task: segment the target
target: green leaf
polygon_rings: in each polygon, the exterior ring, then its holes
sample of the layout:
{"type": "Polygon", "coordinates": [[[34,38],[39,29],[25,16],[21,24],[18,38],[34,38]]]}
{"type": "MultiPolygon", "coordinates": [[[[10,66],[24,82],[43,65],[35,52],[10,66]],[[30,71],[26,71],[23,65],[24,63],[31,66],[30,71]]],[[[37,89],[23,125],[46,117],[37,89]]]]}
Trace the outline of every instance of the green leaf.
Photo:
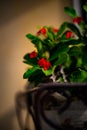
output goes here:
{"type": "Polygon", "coordinates": [[[35,66],[31,68],[26,71],[23,76],[24,79],[28,78],[33,74],[39,69],[40,69],[40,68],[36,66],[35,68],[35,66]]]}
{"type": "Polygon", "coordinates": [[[82,36],[79,30],[76,26],[77,25],[75,25],[72,23],[67,22],[67,28],[68,28],[73,32],[80,38],[82,37],[82,36]]]}
{"type": "Polygon", "coordinates": [[[71,74],[70,80],[71,78],[71,82],[84,82],[85,80],[86,78],[87,80],[87,72],[83,70],[80,69],[75,71],[71,74]]]}
{"type": "Polygon", "coordinates": [[[42,52],[43,46],[41,41],[38,41],[36,45],[37,47],[38,52],[40,53],[41,50],[42,52]]]}
{"type": "Polygon", "coordinates": [[[71,56],[76,56],[76,57],[80,55],[81,55],[81,51],[80,47],[76,46],[72,46],[74,47],[70,48],[69,52],[67,53],[71,56]]]}
{"type": "Polygon", "coordinates": [[[65,22],[62,24],[61,25],[58,31],[57,36],[58,38],[61,34],[62,36],[62,34],[65,30],[67,26],[67,22],[65,22]]]}
{"type": "Polygon", "coordinates": [[[58,33],[57,32],[57,37],[59,37],[67,30],[65,29],[69,29],[76,34],[79,38],[82,37],[82,36],[79,30],[76,26],[77,25],[72,24],[74,23],[64,22],[60,27],[58,33]]]}
{"type": "Polygon", "coordinates": [[[37,36],[35,36],[31,34],[27,34],[26,37],[31,40],[37,40],[41,41],[41,39],[37,36]]]}
{"type": "Polygon", "coordinates": [[[51,68],[47,70],[42,69],[43,73],[47,76],[51,75],[52,73],[52,68],[51,68]]]}
{"type": "Polygon", "coordinates": [[[31,40],[31,41],[36,47],[39,53],[41,53],[42,49],[43,51],[44,45],[44,44],[42,40],[37,36],[35,36],[31,34],[27,34],[26,37],[31,40]]]}
{"type": "Polygon", "coordinates": [[[36,58],[32,58],[32,60],[29,56],[29,53],[28,53],[26,54],[25,54],[23,58],[25,60],[23,62],[27,64],[32,65],[32,66],[37,65],[37,59],[36,58]]]}
{"type": "Polygon", "coordinates": [[[58,58],[59,55],[63,53],[65,53],[69,51],[69,46],[67,44],[63,43],[59,43],[56,47],[55,45],[54,51],[53,49],[50,59],[50,61],[55,59],[58,58]]]}
{"type": "Polygon", "coordinates": [[[45,77],[44,72],[43,74],[42,69],[39,69],[35,71],[28,79],[29,82],[30,80],[30,83],[34,83],[35,87],[36,86],[40,83],[42,83],[45,77]]]}
{"type": "Polygon", "coordinates": [[[45,40],[45,45],[48,50],[52,49],[55,45],[55,42],[54,42],[48,38],[45,40]]]}
{"type": "Polygon", "coordinates": [[[87,5],[86,3],[83,7],[83,8],[87,13],[87,5]]]}
{"type": "Polygon", "coordinates": [[[75,45],[80,46],[84,46],[85,42],[84,44],[83,41],[80,39],[70,39],[66,41],[68,45],[75,45]]]}
{"type": "Polygon", "coordinates": [[[64,10],[68,15],[74,18],[78,16],[77,13],[74,8],[70,7],[65,7],[64,10]]]}
{"type": "Polygon", "coordinates": [[[53,41],[54,40],[54,36],[52,32],[53,31],[49,31],[48,29],[47,34],[49,38],[49,39],[53,41]]]}
{"type": "Polygon", "coordinates": [[[58,58],[55,63],[56,67],[58,65],[60,65],[67,61],[67,55],[68,54],[64,53],[60,55],[59,54],[58,58]]]}
{"type": "Polygon", "coordinates": [[[83,81],[83,82],[87,82],[87,76],[83,81]]]}

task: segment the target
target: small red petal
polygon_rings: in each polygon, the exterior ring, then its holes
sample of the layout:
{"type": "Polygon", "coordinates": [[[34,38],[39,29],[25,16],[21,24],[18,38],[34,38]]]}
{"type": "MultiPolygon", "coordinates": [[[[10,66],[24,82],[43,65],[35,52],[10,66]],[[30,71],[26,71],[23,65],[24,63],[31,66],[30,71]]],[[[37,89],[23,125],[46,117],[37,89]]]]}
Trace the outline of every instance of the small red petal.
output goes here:
{"type": "Polygon", "coordinates": [[[56,32],[54,33],[58,32],[58,29],[57,28],[53,28],[53,32],[56,32]]]}
{"type": "Polygon", "coordinates": [[[37,53],[34,51],[30,53],[29,56],[31,58],[36,58],[37,57],[37,53]]]}
{"type": "Polygon", "coordinates": [[[66,34],[66,38],[71,38],[72,36],[72,32],[68,31],[66,34]]]}
{"type": "Polygon", "coordinates": [[[81,17],[77,17],[73,19],[73,22],[78,24],[82,22],[83,20],[83,18],[81,17]]]}

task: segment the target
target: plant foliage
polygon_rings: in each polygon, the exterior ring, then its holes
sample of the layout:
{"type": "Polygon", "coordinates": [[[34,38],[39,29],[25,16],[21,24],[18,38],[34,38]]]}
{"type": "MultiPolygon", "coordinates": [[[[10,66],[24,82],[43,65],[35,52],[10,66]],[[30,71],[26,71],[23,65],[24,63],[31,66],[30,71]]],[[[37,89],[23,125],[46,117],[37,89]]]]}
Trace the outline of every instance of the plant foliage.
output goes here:
{"type": "MultiPolygon", "coordinates": [[[[66,22],[62,23],[59,29],[51,26],[44,26],[39,29],[35,35],[31,34],[27,34],[26,36],[31,42],[35,47],[36,49],[30,53],[25,54],[23,58],[23,62],[27,64],[29,66],[23,76],[24,79],[28,79],[29,82],[34,84],[37,85],[42,82],[43,82],[47,79],[51,79],[51,81],[62,82],[87,82],[87,57],[86,59],[87,53],[87,26],[83,18],[79,16],[78,15],[74,8],[69,7],[65,7],[64,10],[71,18],[72,16],[72,23],[66,22]]],[[[87,12],[87,4],[83,7],[86,12],[87,12]]]]}

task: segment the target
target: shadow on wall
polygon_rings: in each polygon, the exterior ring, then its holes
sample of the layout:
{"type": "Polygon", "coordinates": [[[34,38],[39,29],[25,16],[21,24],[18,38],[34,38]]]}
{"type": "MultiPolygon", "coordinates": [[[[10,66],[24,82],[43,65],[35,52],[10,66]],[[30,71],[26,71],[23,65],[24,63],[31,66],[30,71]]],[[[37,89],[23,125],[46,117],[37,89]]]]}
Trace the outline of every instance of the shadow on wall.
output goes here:
{"type": "Polygon", "coordinates": [[[5,23],[9,22],[14,19],[14,18],[19,16],[20,15],[21,15],[26,12],[28,11],[26,10],[31,10],[32,8],[32,10],[38,7],[39,9],[40,5],[45,4],[50,1],[44,0],[45,1],[39,0],[16,0],[12,1],[6,0],[8,1],[1,1],[0,4],[0,26],[4,25],[5,23]]]}
{"type": "Polygon", "coordinates": [[[16,115],[15,116],[15,111],[12,109],[8,109],[10,110],[5,113],[3,114],[5,115],[0,116],[0,130],[15,130],[14,123],[14,118],[16,115]]]}

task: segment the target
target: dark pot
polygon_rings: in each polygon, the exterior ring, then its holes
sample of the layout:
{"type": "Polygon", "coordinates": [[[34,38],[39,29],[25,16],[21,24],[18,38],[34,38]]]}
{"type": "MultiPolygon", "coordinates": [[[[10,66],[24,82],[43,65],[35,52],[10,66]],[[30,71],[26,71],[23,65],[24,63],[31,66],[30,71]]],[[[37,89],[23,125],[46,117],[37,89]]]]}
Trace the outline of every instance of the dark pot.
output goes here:
{"type": "MultiPolygon", "coordinates": [[[[67,130],[71,128],[74,130],[77,128],[73,126],[71,126],[73,125],[69,123],[70,121],[70,119],[68,119],[68,123],[64,124],[63,122],[58,124],[57,122],[57,124],[49,118],[49,114],[47,114],[47,111],[51,111],[51,115],[52,113],[51,109],[52,110],[56,110],[58,115],[60,116],[67,111],[74,100],[76,100],[81,101],[86,107],[87,105],[87,83],[56,83],[50,82],[52,83],[45,83],[41,84],[36,88],[27,89],[27,91],[22,94],[21,99],[25,98],[24,103],[25,103],[29,114],[31,114],[35,127],[36,130],[42,130],[43,128],[43,121],[48,124],[48,125],[54,129],[54,128],[58,130],[67,130]]],[[[81,129],[83,130],[83,128],[87,126],[86,125],[84,126],[85,122],[84,121],[81,129]]],[[[18,102],[18,98],[16,98],[16,102],[18,102]]],[[[19,105],[19,104],[20,103],[16,104],[19,105]]],[[[73,114],[75,114],[74,111],[73,114]]],[[[20,124],[22,123],[23,125],[22,121],[20,124]]],[[[80,129],[79,127],[78,129],[80,129]]],[[[18,117],[18,114],[17,115],[18,117]]],[[[19,120],[19,117],[18,118],[19,120]]],[[[20,120],[19,121],[20,123],[20,120]]]]}

